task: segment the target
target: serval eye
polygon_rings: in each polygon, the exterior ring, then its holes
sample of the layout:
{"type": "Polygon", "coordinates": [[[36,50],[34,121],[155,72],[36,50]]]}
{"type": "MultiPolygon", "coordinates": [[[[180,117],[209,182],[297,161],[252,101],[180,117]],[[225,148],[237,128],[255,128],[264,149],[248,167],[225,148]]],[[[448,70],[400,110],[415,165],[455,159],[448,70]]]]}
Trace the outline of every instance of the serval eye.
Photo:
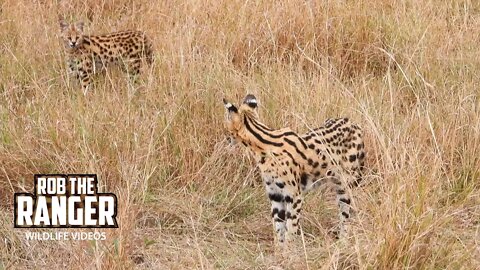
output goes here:
{"type": "MultiPolygon", "coordinates": [[[[298,233],[298,224],[304,196],[309,191],[323,184],[333,184],[335,188],[340,215],[341,226],[339,234],[342,238],[345,233],[344,225],[350,217],[350,206],[351,200],[347,189],[358,184],[362,175],[365,156],[362,130],[346,118],[328,120],[324,125],[305,134],[298,134],[287,128],[273,129],[259,121],[258,117],[253,114],[243,114],[242,121],[243,129],[234,138],[250,150],[254,157],[260,170],[271,204],[271,214],[277,235],[276,239],[282,245],[298,233]]],[[[258,100],[252,95],[248,95],[243,102],[252,108],[256,108],[258,100]]]]}

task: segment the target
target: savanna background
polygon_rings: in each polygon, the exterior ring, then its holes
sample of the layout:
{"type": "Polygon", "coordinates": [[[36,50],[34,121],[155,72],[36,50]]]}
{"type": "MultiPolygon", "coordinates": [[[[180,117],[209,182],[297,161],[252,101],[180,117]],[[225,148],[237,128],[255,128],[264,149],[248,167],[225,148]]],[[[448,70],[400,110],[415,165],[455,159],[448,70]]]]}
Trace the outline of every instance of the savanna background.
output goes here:
{"type": "Polygon", "coordinates": [[[480,1],[468,0],[423,1],[409,0],[239,1],[191,0],[187,1],[91,0],[67,2],[20,0],[2,0],[0,8],[0,269],[62,269],[66,266],[76,269],[272,269],[279,266],[288,269],[480,269],[480,77],[480,1]],[[223,96],[238,103],[248,93],[254,93],[260,100],[261,119],[271,127],[290,127],[301,132],[320,125],[329,117],[347,116],[362,126],[366,133],[367,171],[363,185],[353,191],[356,214],[347,241],[336,241],[330,233],[337,223],[337,210],[328,193],[319,191],[307,197],[304,213],[302,246],[293,252],[294,259],[282,261],[275,257],[268,201],[253,162],[242,148],[229,146],[223,127],[223,96]],[[13,192],[32,191],[34,173],[97,173],[103,191],[115,192],[119,199],[119,229],[107,230],[107,241],[25,241],[24,230],[13,229],[13,192]],[[84,20],[87,33],[98,34],[128,29],[144,29],[154,42],[155,64],[144,70],[137,83],[130,83],[124,74],[114,69],[96,78],[94,87],[85,97],[76,81],[68,81],[58,23],[59,14],[70,22],[84,20]]]}

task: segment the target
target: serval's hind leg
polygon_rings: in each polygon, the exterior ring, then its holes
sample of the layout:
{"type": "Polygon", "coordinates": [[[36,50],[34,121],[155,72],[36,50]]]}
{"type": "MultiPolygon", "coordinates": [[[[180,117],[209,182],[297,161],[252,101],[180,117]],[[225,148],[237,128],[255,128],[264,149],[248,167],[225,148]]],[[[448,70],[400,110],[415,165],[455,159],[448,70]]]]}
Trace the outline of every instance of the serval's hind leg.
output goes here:
{"type": "Polygon", "coordinates": [[[330,178],[332,184],[333,184],[336,197],[336,201],[339,208],[339,218],[340,222],[339,229],[337,234],[337,238],[341,238],[345,237],[347,232],[346,228],[351,216],[351,199],[349,193],[341,179],[341,175],[330,171],[326,173],[330,178]]]}

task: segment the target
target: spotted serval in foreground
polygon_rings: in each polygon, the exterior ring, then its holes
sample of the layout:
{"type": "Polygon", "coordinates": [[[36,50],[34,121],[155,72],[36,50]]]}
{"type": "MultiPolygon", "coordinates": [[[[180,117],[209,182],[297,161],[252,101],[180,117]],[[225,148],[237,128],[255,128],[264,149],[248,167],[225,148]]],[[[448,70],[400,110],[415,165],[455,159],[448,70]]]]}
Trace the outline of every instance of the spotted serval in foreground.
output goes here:
{"type": "Polygon", "coordinates": [[[104,70],[106,66],[113,64],[120,65],[130,75],[134,77],[139,74],[143,58],[150,64],[153,62],[153,50],[150,42],[143,31],[125,31],[102,35],[84,35],[83,29],[84,25],[82,21],[73,24],[69,24],[62,20],[60,20],[61,35],[65,44],[67,56],[67,63],[69,71],[80,81],[83,91],[86,92],[92,83],[92,78],[94,74],[104,70]]]}
{"type": "Polygon", "coordinates": [[[365,158],[363,135],[361,129],[346,118],[328,119],[322,127],[312,130],[304,135],[298,135],[289,128],[277,129],[270,128],[260,121],[257,110],[257,99],[252,95],[247,95],[239,108],[224,99],[224,104],[227,110],[226,115],[226,127],[233,140],[240,142],[252,152],[261,173],[271,205],[271,213],[276,232],[279,245],[289,241],[298,231],[298,225],[304,194],[316,187],[325,184],[333,185],[335,191],[340,212],[340,237],[345,233],[344,223],[350,218],[350,198],[346,188],[353,185],[357,185],[360,180],[365,158]]]}

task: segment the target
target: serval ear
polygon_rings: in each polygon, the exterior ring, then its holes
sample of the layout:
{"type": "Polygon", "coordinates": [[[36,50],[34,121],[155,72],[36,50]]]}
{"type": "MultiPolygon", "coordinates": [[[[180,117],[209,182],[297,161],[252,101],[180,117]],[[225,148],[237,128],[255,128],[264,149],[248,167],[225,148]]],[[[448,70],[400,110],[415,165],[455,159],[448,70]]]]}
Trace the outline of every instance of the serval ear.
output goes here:
{"type": "Polygon", "coordinates": [[[225,107],[229,113],[231,112],[238,113],[238,110],[232,103],[228,102],[224,97],[223,102],[225,107]]]}
{"type": "Polygon", "coordinates": [[[258,103],[257,98],[253,95],[252,94],[248,94],[244,99],[243,103],[248,105],[250,108],[255,109],[258,107],[258,103]]]}
{"type": "Polygon", "coordinates": [[[78,31],[83,32],[84,26],[84,22],[82,21],[80,21],[76,23],[75,26],[78,31]]]}
{"type": "Polygon", "coordinates": [[[223,98],[223,102],[226,109],[225,118],[225,123],[228,131],[232,134],[236,132],[240,129],[242,125],[241,116],[240,116],[238,108],[236,106],[224,99],[223,98]]]}
{"type": "Polygon", "coordinates": [[[59,19],[59,25],[62,32],[66,30],[67,29],[69,25],[64,19],[60,18],[59,19]]]}

